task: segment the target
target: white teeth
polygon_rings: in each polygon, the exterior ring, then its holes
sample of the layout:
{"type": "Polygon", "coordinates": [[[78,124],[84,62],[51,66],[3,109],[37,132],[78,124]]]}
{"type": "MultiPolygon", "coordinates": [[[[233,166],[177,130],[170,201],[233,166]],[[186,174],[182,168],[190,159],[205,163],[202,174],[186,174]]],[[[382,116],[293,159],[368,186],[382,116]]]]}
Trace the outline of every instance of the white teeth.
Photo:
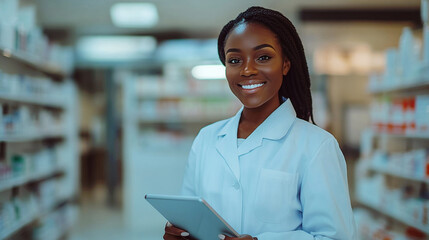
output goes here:
{"type": "Polygon", "coordinates": [[[261,84],[257,84],[245,85],[241,85],[242,88],[247,89],[254,89],[263,85],[264,85],[262,82],[261,84]]]}

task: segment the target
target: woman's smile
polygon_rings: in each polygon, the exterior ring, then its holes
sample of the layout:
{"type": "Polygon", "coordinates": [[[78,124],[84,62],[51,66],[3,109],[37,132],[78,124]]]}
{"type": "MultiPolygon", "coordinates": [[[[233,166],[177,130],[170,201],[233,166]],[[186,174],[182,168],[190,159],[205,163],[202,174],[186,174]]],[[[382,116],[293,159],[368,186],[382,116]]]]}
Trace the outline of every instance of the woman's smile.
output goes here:
{"type": "Polygon", "coordinates": [[[254,90],[259,88],[266,84],[266,82],[261,82],[263,83],[252,83],[236,84],[245,90],[254,90]]]}

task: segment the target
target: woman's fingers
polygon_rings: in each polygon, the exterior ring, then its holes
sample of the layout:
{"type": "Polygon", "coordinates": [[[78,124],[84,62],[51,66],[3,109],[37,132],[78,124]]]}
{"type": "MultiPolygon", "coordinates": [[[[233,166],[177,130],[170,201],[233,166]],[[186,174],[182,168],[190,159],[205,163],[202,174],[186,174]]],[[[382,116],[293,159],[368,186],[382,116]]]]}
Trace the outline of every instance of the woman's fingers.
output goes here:
{"type": "Polygon", "coordinates": [[[182,237],[186,237],[190,235],[189,234],[188,232],[184,230],[173,226],[171,223],[167,222],[165,229],[165,233],[169,235],[182,237]]]}
{"type": "Polygon", "coordinates": [[[231,237],[225,234],[219,234],[218,237],[220,240],[251,240],[256,239],[251,237],[253,236],[247,235],[242,235],[239,237],[231,237]]]}

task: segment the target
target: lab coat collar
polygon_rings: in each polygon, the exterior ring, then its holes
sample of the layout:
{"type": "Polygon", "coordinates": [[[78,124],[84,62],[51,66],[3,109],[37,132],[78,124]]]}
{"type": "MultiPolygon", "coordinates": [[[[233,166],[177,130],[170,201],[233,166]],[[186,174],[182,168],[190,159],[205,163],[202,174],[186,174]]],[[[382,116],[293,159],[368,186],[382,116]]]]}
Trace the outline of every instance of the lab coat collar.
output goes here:
{"type": "Polygon", "coordinates": [[[219,132],[218,136],[218,140],[216,144],[217,151],[221,154],[238,180],[240,179],[240,171],[239,167],[238,156],[245,154],[262,145],[262,139],[268,139],[277,140],[285,136],[289,130],[296,118],[296,114],[290,100],[288,99],[282,104],[259,126],[255,130],[237,149],[237,134],[239,121],[243,110],[243,107],[239,110],[235,116],[231,118],[219,132]]]}
{"type": "Polygon", "coordinates": [[[287,133],[291,127],[296,118],[296,114],[291,101],[288,99],[283,103],[272,113],[268,117],[262,124],[258,126],[246,140],[242,143],[238,149],[238,155],[243,155],[262,145],[263,139],[267,139],[276,140],[283,138],[287,133]]]}
{"type": "MultiPolygon", "coordinates": [[[[296,114],[292,104],[290,100],[287,99],[272,113],[268,117],[255,131],[263,127],[264,129],[264,134],[263,138],[272,139],[279,139],[283,137],[287,132],[296,118],[296,114]]],[[[238,124],[244,107],[241,107],[234,117],[231,118],[218,133],[218,136],[222,136],[228,134],[233,134],[237,138],[238,124]]]]}

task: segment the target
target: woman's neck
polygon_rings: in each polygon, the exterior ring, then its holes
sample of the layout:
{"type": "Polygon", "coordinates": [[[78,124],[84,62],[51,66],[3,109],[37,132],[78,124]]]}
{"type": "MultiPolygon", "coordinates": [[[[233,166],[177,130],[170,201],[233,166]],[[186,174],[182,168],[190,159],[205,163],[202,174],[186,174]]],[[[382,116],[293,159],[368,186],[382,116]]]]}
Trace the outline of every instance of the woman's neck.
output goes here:
{"type": "Polygon", "coordinates": [[[248,108],[244,107],[244,108],[241,115],[239,123],[237,137],[240,138],[246,138],[260,125],[266,120],[271,113],[275,111],[280,104],[280,102],[276,107],[266,108],[262,107],[256,108],[248,108]]]}

